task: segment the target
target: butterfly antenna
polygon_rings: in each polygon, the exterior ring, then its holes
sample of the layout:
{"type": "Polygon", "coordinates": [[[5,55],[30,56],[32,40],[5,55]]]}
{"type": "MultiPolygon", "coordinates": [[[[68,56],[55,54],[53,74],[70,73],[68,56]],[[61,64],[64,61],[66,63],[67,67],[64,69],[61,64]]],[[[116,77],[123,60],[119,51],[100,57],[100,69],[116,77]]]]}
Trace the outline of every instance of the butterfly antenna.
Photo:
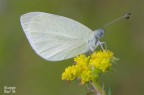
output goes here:
{"type": "Polygon", "coordinates": [[[116,22],[118,22],[122,20],[123,19],[129,19],[131,14],[132,13],[128,13],[124,15],[108,23],[103,26],[104,29],[105,27],[110,25],[116,22]]]}

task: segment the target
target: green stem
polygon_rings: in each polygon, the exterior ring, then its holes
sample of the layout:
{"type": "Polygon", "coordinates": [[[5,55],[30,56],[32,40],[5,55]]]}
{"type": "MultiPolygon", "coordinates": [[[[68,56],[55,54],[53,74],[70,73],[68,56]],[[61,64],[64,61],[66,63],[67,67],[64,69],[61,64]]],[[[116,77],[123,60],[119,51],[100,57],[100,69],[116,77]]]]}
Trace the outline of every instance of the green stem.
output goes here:
{"type": "Polygon", "coordinates": [[[91,84],[94,88],[96,92],[96,95],[106,95],[106,93],[105,92],[96,80],[92,80],[91,84]]]}

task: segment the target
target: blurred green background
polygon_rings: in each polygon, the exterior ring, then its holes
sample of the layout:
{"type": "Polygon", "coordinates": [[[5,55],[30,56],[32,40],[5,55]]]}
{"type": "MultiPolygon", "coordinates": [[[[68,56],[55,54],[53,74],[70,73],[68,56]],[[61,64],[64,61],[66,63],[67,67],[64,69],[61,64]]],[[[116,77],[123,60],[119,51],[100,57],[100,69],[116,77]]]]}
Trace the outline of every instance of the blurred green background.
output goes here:
{"type": "Polygon", "coordinates": [[[102,79],[105,84],[105,88],[108,88],[109,85],[112,85],[112,91],[113,95],[144,95],[144,25],[144,1],[142,0],[0,0],[0,95],[4,95],[4,86],[12,87],[16,87],[16,93],[11,95],[85,95],[88,91],[86,87],[82,87],[78,85],[79,81],[76,81],[69,83],[61,80],[61,75],[65,68],[73,63],[73,59],[68,60],[60,62],[49,62],[43,59],[36,54],[32,49],[25,36],[20,23],[20,16],[23,14],[28,12],[39,11],[51,13],[68,17],[82,23],[90,28],[94,30],[102,26],[106,23],[119,17],[128,12],[132,12],[132,16],[129,20],[125,20],[107,27],[106,28],[105,37],[101,40],[107,42],[108,49],[112,50],[115,54],[120,59],[117,64],[112,67],[116,69],[116,72],[111,72],[106,74],[102,79]]]}

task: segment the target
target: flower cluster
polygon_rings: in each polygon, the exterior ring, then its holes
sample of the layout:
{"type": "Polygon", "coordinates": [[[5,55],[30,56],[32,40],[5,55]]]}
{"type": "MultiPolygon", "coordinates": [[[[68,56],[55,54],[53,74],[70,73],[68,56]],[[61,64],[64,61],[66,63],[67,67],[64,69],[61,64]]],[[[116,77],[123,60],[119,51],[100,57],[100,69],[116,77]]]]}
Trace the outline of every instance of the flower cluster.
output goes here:
{"type": "Polygon", "coordinates": [[[112,52],[107,50],[108,51],[104,50],[106,51],[101,51],[95,52],[91,55],[87,57],[85,56],[87,55],[82,54],[78,56],[75,59],[74,57],[74,61],[77,63],[65,69],[65,71],[62,75],[62,80],[72,81],[72,80],[76,79],[80,79],[82,84],[84,84],[88,82],[93,80],[94,79],[98,79],[100,75],[101,74],[106,72],[110,70],[113,62],[114,62],[116,58],[114,57],[112,52]]]}

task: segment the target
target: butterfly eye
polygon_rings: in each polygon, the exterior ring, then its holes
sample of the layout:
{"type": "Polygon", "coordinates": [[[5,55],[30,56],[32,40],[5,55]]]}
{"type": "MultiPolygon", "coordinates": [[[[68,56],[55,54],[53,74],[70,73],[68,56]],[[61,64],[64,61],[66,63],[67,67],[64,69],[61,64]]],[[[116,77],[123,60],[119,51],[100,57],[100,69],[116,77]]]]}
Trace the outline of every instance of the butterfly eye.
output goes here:
{"type": "Polygon", "coordinates": [[[104,36],[104,30],[103,29],[99,29],[98,32],[98,34],[97,34],[99,37],[100,38],[104,36]]]}

